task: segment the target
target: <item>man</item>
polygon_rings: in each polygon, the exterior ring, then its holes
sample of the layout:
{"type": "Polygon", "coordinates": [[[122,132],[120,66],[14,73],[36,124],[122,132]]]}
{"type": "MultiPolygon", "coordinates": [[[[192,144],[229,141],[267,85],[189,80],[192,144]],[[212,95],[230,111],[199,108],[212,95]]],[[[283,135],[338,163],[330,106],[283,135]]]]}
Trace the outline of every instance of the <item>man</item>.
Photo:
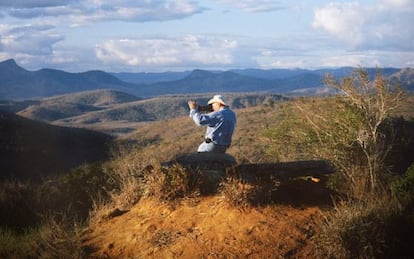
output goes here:
{"type": "Polygon", "coordinates": [[[206,152],[225,153],[228,147],[230,146],[232,137],[236,123],[236,115],[226,104],[222,96],[220,95],[216,95],[208,101],[208,104],[212,106],[212,112],[205,114],[200,113],[199,107],[195,101],[188,101],[188,105],[190,109],[190,116],[198,126],[207,126],[204,142],[198,147],[198,152],[206,152]]]}

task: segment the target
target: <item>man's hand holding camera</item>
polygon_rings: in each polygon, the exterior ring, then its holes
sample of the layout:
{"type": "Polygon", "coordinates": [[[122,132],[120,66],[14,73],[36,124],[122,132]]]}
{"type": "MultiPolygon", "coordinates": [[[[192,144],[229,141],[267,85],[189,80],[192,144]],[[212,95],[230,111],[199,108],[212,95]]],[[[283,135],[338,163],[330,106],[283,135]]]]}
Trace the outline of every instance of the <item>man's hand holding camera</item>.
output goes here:
{"type": "Polygon", "coordinates": [[[195,102],[197,101],[189,100],[188,103],[189,108],[192,109],[198,109],[198,104],[195,102]]]}
{"type": "Polygon", "coordinates": [[[196,101],[190,100],[189,102],[188,100],[188,105],[190,109],[195,109],[201,112],[206,112],[208,113],[213,111],[212,105],[211,104],[204,106],[198,105],[196,101]]]}

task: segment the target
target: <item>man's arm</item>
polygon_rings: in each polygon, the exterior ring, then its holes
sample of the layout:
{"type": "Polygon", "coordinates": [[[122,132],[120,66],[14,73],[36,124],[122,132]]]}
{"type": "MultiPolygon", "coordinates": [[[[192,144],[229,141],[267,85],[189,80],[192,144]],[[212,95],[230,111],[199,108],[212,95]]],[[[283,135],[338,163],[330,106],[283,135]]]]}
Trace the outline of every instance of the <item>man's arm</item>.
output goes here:
{"type": "Polygon", "coordinates": [[[190,114],[189,115],[198,126],[201,126],[200,121],[200,117],[201,115],[199,111],[198,110],[198,106],[196,102],[197,101],[190,100],[189,99],[188,104],[190,110],[190,114]]]}
{"type": "Polygon", "coordinates": [[[210,126],[214,125],[217,121],[217,120],[216,116],[211,115],[211,116],[208,114],[201,114],[199,110],[198,109],[198,104],[194,101],[191,100],[187,102],[190,109],[190,113],[189,115],[198,126],[210,126]]]}

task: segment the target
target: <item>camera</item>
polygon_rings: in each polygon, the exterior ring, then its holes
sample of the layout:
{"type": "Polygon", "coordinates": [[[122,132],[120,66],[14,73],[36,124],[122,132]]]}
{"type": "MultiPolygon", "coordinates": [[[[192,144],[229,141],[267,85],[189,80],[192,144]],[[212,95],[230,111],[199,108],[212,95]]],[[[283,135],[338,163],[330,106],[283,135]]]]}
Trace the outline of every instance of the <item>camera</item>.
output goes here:
{"type": "Polygon", "coordinates": [[[212,106],[210,103],[209,105],[201,106],[203,105],[198,105],[198,110],[201,112],[212,112],[213,110],[212,106]]]}

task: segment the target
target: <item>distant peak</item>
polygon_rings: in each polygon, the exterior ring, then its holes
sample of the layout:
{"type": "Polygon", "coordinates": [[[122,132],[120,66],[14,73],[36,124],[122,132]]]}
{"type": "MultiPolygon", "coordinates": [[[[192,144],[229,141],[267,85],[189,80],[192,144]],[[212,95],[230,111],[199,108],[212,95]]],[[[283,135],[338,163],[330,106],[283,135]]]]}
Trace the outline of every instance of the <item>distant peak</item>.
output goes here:
{"type": "Polygon", "coordinates": [[[7,60],[0,62],[0,64],[9,65],[13,65],[17,66],[17,64],[14,59],[7,59],[7,60]]]}
{"type": "Polygon", "coordinates": [[[195,69],[190,73],[193,74],[207,73],[211,73],[209,71],[200,69],[195,69]]]}
{"type": "Polygon", "coordinates": [[[211,72],[206,70],[196,69],[192,71],[188,77],[192,78],[196,78],[201,77],[209,76],[213,73],[211,72]]]}
{"type": "Polygon", "coordinates": [[[18,65],[15,61],[14,59],[9,59],[1,62],[0,63],[0,68],[3,72],[7,71],[11,72],[15,72],[28,71],[18,65]]]}

